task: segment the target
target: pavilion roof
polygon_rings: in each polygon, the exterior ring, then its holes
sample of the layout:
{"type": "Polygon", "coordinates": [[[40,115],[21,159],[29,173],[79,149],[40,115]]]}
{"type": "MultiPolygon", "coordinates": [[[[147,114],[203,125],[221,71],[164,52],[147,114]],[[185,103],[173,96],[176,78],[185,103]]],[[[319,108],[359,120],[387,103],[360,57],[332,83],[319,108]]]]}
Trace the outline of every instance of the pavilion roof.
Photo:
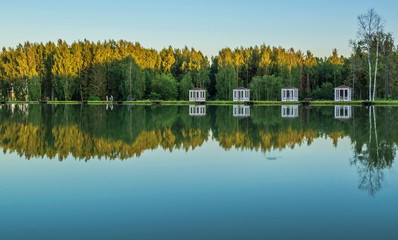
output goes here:
{"type": "Polygon", "coordinates": [[[201,90],[205,91],[205,89],[201,88],[194,88],[189,90],[201,90]]]}
{"type": "Polygon", "coordinates": [[[288,86],[283,88],[281,89],[298,89],[298,88],[291,86],[288,86]]]}
{"type": "Polygon", "coordinates": [[[336,87],[335,86],[335,90],[337,88],[352,88],[350,87],[345,85],[341,85],[336,87]]]}
{"type": "Polygon", "coordinates": [[[247,88],[243,87],[239,87],[234,89],[232,90],[250,90],[247,88]]]}

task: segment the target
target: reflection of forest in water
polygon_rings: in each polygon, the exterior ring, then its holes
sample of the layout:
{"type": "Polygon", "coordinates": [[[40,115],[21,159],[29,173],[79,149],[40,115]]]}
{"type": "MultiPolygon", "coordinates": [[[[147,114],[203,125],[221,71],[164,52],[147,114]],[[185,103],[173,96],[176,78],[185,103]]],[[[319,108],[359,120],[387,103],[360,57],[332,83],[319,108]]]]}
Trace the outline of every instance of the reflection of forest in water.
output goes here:
{"type": "Polygon", "coordinates": [[[293,148],[305,144],[310,145],[316,138],[327,137],[333,139],[333,144],[337,146],[339,138],[349,137],[353,147],[352,164],[357,166],[360,177],[360,188],[368,190],[372,194],[381,188],[383,177],[383,169],[391,167],[395,157],[398,134],[394,134],[398,116],[398,108],[371,108],[353,107],[348,119],[341,120],[334,118],[337,111],[334,107],[305,108],[301,106],[296,114],[296,109],[284,109],[279,106],[266,107],[255,106],[239,109],[232,106],[206,106],[204,116],[192,116],[190,106],[113,106],[63,105],[1,105],[0,114],[0,143],[4,151],[16,152],[27,159],[34,157],[45,157],[63,159],[69,155],[79,159],[89,160],[94,157],[102,157],[110,159],[124,159],[134,156],[139,156],[144,150],[160,148],[171,150],[176,149],[188,150],[200,146],[211,137],[224,149],[239,148],[266,152],[273,149],[293,148]],[[294,114],[289,117],[282,118],[282,114],[294,114]],[[249,112],[248,117],[241,113],[249,112]]]}

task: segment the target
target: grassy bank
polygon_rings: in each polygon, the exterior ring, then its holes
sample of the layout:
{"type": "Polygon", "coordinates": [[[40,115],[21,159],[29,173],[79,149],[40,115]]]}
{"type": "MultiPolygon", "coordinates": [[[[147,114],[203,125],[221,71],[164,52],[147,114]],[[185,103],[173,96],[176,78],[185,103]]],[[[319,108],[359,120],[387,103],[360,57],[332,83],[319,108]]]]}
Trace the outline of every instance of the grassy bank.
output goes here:
{"type": "MultiPolygon", "coordinates": [[[[292,102],[270,101],[254,101],[246,102],[224,101],[207,101],[204,103],[199,103],[187,101],[162,101],[160,100],[156,101],[144,100],[139,101],[116,101],[112,102],[106,101],[49,101],[45,102],[33,101],[1,101],[1,104],[77,104],[100,105],[107,105],[111,104],[118,105],[193,105],[197,104],[216,105],[240,105],[244,104],[253,105],[299,105],[301,104],[317,106],[329,106],[340,105],[361,106],[366,101],[361,101],[361,100],[345,102],[327,101],[306,101],[292,102]]],[[[371,102],[369,102],[373,105],[378,106],[398,106],[398,100],[389,101],[387,100],[379,100],[371,102]]]]}

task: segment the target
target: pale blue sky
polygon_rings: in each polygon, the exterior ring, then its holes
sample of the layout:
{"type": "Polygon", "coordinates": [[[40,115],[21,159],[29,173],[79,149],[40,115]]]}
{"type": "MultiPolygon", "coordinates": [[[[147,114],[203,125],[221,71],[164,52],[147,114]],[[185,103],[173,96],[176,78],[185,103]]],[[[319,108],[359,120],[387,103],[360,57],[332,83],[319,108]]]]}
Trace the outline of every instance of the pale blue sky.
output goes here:
{"type": "Polygon", "coordinates": [[[157,0],[149,1],[107,0],[87,1],[71,0],[67,1],[43,0],[30,1],[0,0],[0,47],[13,47],[26,41],[39,42],[55,41],[60,38],[69,42],[86,39],[93,41],[112,39],[118,40],[139,41],[144,47],[159,49],[171,45],[179,49],[186,45],[200,50],[208,56],[216,55],[221,48],[259,45],[263,43],[273,46],[291,47],[305,51],[309,48],[317,57],[329,56],[333,48],[337,48],[340,54],[346,55],[350,53],[348,42],[350,38],[356,38],[357,16],[373,7],[386,21],[386,31],[391,32],[395,38],[398,22],[398,1],[390,0],[371,1],[367,0],[326,1],[306,0],[297,1],[289,0],[244,0],[183,1],[175,0],[163,1],[157,0]]]}

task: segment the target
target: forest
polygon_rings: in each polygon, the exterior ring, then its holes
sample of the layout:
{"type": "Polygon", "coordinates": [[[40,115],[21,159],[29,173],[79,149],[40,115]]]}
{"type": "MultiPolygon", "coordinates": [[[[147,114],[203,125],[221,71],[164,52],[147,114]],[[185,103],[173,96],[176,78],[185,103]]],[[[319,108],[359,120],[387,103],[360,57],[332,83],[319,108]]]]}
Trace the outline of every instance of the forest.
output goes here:
{"type": "Polygon", "coordinates": [[[328,57],[315,57],[312,52],[271,46],[265,44],[258,46],[221,49],[217,55],[212,57],[204,56],[201,51],[186,47],[182,49],[170,47],[159,50],[144,47],[138,42],[108,40],[103,42],[77,41],[70,44],[62,40],[57,42],[37,43],[26,42],[13,48],[3,48],[0,54],[0,100],[57,100],[61,101],[76,100],[103,100],[112,95],[115,100],[140,100],[144,99],[157,100],[188,100],[188,90],[195,87],[206,88],[207,98],[213,100],[232,100],[232,88],[245,87],[252,89],[252,100],[280,100],[280,88],[287,86],[294,86],[300,89],[300,98],[310,97],[316,100],[332,100],[334,87],[344,84],[353,88],[353,99],[398,99],[398,52],[391,33],[384,32],[377,14],[372,9],[366,14],[358,17],[359,27],[357,39],[349,42],[353,53],[349,56],[339,55],[337,49],[333,49],[328,57]],[[361,20],[365,21],[370,19],[379,20],[378,25],[361,26],[361,20]]]}

